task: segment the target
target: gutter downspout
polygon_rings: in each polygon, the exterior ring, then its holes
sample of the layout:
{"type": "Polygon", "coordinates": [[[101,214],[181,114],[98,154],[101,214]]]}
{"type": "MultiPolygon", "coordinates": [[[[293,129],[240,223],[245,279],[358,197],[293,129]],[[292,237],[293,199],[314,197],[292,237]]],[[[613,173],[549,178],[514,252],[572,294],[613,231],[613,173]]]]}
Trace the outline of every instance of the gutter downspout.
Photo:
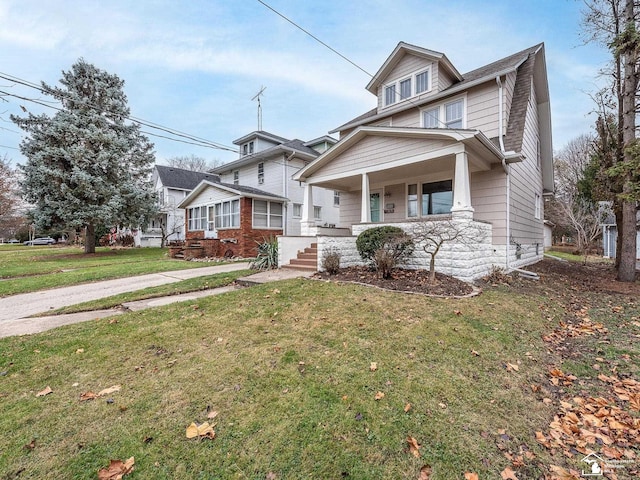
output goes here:
{"type": "MultiPolygon", "coordinates": [[[[285,154],[283,154],[284,161],[283,164],[283,197],[288,199],[288,189],[287,166],[288,162],[295,156],[295,152],[293,152],[288,156],[285,154]]],[[[288,226],[289,222],[288,215],[288,201],[284,205],[285,210],[283,213],[284,221],[283,236],[287,236],[288,232],[288,226]]]]}
{"type": "Polygon", "coordinates": [[[503,155],[502,164],[506,177],[506,241],[505,248],[506,246],[505,267],[508,272],[510,268],[509,254],[510,248],[510,240],[511,236],[510,229],[510,170],[506,162],[506,155],[503,138],[503,87],[500,76],[496,76],[496,82],[498,86],[499,118],[499,143],[501,152],[503,155]]]}

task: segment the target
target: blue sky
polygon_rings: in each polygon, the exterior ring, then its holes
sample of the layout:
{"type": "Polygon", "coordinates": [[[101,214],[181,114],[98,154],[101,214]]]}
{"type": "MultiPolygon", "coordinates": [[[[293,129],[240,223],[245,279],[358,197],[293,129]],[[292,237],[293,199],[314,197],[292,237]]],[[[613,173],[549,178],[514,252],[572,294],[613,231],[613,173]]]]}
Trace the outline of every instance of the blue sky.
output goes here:
{"type": "MultiPolygon", "coordinates": [[[[284,137],[308,140],[322,135],[375,106],[375,98],[364,89],[371,78],[254,0],[150,0],[124,1],[61,0],[51,1],[1,0],[0,5],[0,72],[32,82],[55,84],[79,57],[125,80],[125,89],[133,116],[231,147],[233,140],[257,129],[257,103],[250,100],[264,85],[262,129],[284,137]]],[[[610,58],[600,45],[584,44],[580,35],[582,2],[571,0],[461,0],[305,0],[264,0],[373,75],[400,40],[445,53],[460,72],[469,71],[540,42],[545,42],[552,111],[554,151],[576,136],[591,131],[593,103],[589,97],[603,81],[597,73],[610,58]]],[[[6,155],[17,163],[24,161],[17,149],[21,138],[20,129],[8,121],[10,113],[21,114],[20,104],[35,113],[55,111],[9,96],[0,102],[0,157],[6,155]]],[[[157,163],[164,163],[168,157],[193,154],[211,160],[229,161],[238,157],[234,153],[176,142],[150,136],[155,145],[157,163]]],[[[0,89],[22,97],[38,98],[37,91],[0,79],[0,89]]]]}

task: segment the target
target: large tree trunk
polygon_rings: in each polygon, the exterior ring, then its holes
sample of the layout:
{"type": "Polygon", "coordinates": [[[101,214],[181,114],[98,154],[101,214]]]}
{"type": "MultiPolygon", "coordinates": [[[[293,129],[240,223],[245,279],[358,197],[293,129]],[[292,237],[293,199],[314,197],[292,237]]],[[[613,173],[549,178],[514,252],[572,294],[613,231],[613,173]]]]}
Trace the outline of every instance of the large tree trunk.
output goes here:
{"type": "Polygon", "coordinates": [[[95,253],[96,246],[95,231],[95,224],[88,224],[85,229],[84,250],[84,254],[91,254],[95,253]]]}
{"type": "Polygon", "coordinates": [[[638,75],[636,68],[638,54],[636,47],[637,46],[634,11],[634,0],[626,0],[624,15],[625,27],[619,53],[622,57],[624,62],[623,107],[623,122],[624,162],[627,166],[622,191],[622,236],[620,262],[618,270],[618,280],[626,282],[635,282],[636,262],[636,209],[633,197],[633,188],[634,172],[630,167],[633,162],[634,149],[630,148],[636,140],[635,123],[635,111],[636,89],[638,82],[638,75]]]}

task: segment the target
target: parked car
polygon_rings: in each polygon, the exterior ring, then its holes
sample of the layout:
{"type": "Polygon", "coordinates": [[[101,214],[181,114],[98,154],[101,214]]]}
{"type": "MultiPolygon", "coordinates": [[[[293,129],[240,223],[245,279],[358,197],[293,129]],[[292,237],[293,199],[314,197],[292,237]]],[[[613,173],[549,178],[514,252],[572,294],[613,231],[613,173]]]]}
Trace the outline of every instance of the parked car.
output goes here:
{"type": "Polygon", "coordinates": [[[20,243],[18,239],[13,238],[8,240],[4,243],[11,244],[18,244],[20,243]]]}
{"type": "Polygon", "coordinates": [[[56,240],[50,237],[39,237],[32,240],[23,242],[24,245],[48,245],[55,244],[56,240]]]}

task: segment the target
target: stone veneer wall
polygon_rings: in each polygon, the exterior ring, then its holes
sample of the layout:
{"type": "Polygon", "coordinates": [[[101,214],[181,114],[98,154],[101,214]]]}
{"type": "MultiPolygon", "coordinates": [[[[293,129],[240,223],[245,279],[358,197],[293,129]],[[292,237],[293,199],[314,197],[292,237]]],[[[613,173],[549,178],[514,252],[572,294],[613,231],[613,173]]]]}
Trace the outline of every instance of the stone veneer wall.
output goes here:
{"type": "MultiPolygon", "coordinates": [[[[467,281],[472,281],[487,275],[493,267],[505,268],[505,245],[495,246],[491,244],[492,232],[492,225],[487,223],[473,221],[473,225],[478,231],[477,237],[464,243],[444,243],[436,258],[436,271],[467,281]]],[[[322,270],[322,256],[324,251],[336,248],[341,254],[341,267],[360,265],[364,264],[358,253],[356,246],[357,235],[373,225],[353,225],[354,236],[344,237],[338,237],[318,236],[318,270],[322,270]]],[[[516,248],[513,244],[510,249],[510,268],[521,267],[542,260],[543,249],[541,244],[536,256],[536,245],[522,246],[520,260],[516,259],[516,248]]],[[[402,266],[406,268],[429,268],[430,256],[422,249],[422,245],[417,245],[411,258],[402,266]]],[[[408,222],[392,224],[410,232],[413,224],[408,222]]]]}

